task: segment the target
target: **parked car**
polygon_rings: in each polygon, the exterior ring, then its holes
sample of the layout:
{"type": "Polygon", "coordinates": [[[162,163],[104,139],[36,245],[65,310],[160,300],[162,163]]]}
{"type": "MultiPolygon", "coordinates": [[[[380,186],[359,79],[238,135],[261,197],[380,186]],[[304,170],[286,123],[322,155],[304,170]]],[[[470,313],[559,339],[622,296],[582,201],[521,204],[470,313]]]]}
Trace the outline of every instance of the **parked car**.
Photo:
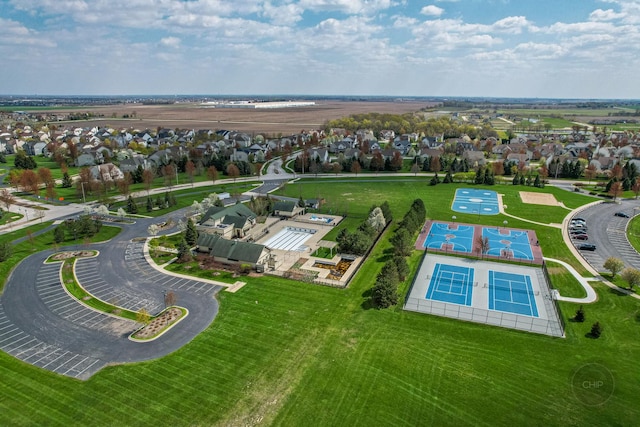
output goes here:
{"type": "Polygon", "coordinates": [[[573,218],[572,221],[578,221],[586,223],[586,220],[580,217],[575,217],[577,218],[573,218]]]}
{"type": "Polygon", "coordinates": [[[582,224],[573,224],[569,226],[569,230],[587,230],[587,226],[582,224]]]}
{"type": "Polygon", "coordinates": [[[596,245],[588,243],[583,243],[579,245],[578,244],[578,249],[581,250],[595,251],[596,249],[596,245]]]}
{"type": "Polygon", "coordinates": [[[583,240],[588,240],[588,236],[585,232],[585,234],[576,234],[572,235],[573,240],[574,239],[583,240]]]}
{"type": "Polygon", "coordinates": [[[588,233],[584,230],[571,230],[570,233],[571,236],[578,235],[584,235],[588,233]]]}
{"type": "Polygon", "coordinates": [[[629,216],[627,213],[619,211],[614,214],[614,216],[626,218],[630,218],[630,214],[629,216]]]}
{"type": "Polygon", "coordinates": [[[572,219],[570,223],[573,224],[581,224],[586,225],[586,221],[582,220],[580,220],[572,219]]]}

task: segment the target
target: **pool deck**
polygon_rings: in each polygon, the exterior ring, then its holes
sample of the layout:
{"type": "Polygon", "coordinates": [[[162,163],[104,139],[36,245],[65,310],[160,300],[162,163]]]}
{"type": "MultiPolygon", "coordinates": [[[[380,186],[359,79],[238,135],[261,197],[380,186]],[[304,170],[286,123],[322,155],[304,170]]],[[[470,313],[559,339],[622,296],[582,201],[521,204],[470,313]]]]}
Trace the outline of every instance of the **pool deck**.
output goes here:
{"type": "Polygon", "coordinates": [[[424,225],[419,235],[415,245],[415,249],[426,251],[425,244],[433,223],[440,224],[447,224],[455,227],[460,226],[469,226],[474,228],[473,247],[471,253],[452,250],[451,245],[443,245],[443,249],[439,249],[428,248],[429,252],[446,254],[447,253],[469,256],[476,256],[477,258],[483,258],[489,260],[505,260],[523,262],[542,265],[543,261],[543,256],[535,231],[529,230],[505,227],[495,227],[477,224],[458,223],[428,220],[424,225]],[[483,228],[496,228],[507,237],[513,231],[526,233],[530,244],[533,260],[501,256],[495,256],[486,254],[482,257],[480,245],[476,238],[482,235],[483,228]]]}

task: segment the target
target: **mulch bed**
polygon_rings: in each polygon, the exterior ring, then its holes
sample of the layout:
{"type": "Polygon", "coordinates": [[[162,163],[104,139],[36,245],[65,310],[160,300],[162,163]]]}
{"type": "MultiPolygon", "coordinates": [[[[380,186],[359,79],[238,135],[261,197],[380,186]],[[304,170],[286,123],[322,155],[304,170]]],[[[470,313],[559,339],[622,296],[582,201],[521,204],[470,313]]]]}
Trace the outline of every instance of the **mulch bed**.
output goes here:
{"type": "Polygon", "coordinates": [[[142,328],[133,334],[133,338],[140,339],[148,339],[157,335],[176,321],[183,316],[183,310],[176,307],[171,307],[163,312],[162,314],[154,319],[142,328]]]}

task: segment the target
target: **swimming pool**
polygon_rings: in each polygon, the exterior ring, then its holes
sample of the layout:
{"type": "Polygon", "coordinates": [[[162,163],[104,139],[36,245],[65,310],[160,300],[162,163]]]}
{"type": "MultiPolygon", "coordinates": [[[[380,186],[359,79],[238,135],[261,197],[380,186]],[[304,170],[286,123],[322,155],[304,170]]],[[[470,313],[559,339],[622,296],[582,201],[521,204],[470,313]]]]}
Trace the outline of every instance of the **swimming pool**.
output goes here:
{"type": "Polygon", "coordinates": [[[334,220],[334,218],[330,218],[319,216],[314,215],[316,214],[312,214],[309,220],[321,222],[330,223],[334,220]]]}

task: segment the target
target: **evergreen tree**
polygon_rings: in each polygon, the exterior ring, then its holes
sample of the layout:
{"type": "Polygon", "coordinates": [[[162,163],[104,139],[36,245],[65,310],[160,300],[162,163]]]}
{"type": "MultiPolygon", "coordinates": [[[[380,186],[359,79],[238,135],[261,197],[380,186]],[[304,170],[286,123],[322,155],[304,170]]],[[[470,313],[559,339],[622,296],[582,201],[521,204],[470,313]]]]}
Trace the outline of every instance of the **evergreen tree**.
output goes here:
{"type": "Polygon", "coordinates": [[[594,338],[598,338],[600,337],[602,332],[602,328],[599,322],[595,322],[592,326],[590,332],[590,336],[594,338]]]}
{"type": "Polygon", "coordinates": [[[430,181],[430,185],[434,186],[441,182],[438,176],[437,171],[433,176],[430,181]]]}
{"type": "Polygon", "coordinates": [[[6,241],[8,242],[1,242],[0,245],[0,262],[2,262],[6,260],[11,257],[12,253],[12,246],[11,242],[6,241]]]}
{"type": "Polygon", "coordinates": [[[195,224],[191,218],[189,218],[187,222],[187,224],[185,232],[185,240],[190,247],[193,247],[196,243],[198,235],[195,224]]]}
{"type": "Polygon", "coordinates": [[[402,256],[394,256],[393,260],[396,265],[398,274],[401,281],[404,281],[410,273],[410,269],[408,264],[406,258],[402,256]]]}
{"type": "Polygon", "coordinates": [[[153,202],[150,196],[147,197],[146,208],[147,212],[152,212],[153,210],[153,202]]]}
{"type": "Polygon", "coordinates": [[[483,170],[482,168],[478,168],[476,172],[475,178],[474,181],[475,184],[482,184],[484,180],[483,174],[483,170]]]}
{"type": "Polygon", "coordinates": [[[132,197],[133,196],[129,196],[127,200],[126,211],[131,214],[136,214],[138,213],[138,209],[136,204],[132,197]]]}
{"type": "Polygon", "coordinates": [[[383,277],[378,277],[378,278],[372,290],[371,296],[374,306],[378,308],[387,308],[397,304],[398,300],[397,284],[383,277]]]}
{"type": "Polygon", "coordinates": [[[575,321],[581,323],[585,321],[585,313],[583,307],[584,306],[580,306],[578,310],[576,312],[574,318],[575,321]]]}
{"type": "Polygon", "coordinates": [[[451,171],[448,171],[446,174],[444,180],[443,178],[443,183],[448,184],[453,182],[453,177],[452,179],[451,171]]]}
{"type": "Polygon", "coordinates": [[[536,175],[534,182],[534,187],[541,188],[542,186],[541,181],[539,173],[538,175],[536,175]]]}
{"type": "Polygon", "coordinates": [[[516,173],[512,181],[513,185],[519,185],[520,180],[519,175],[517,172],[516,173]]]}
{"type": "Polygon", "coordinates": [[[65,231],[63,226],[59,224],[54,230],[54,242],[57,244],[62,243],[65,239],[65,231]]]}
{"type": "Polygon", "coordinates": [[[187,243],[184,238],[179,242],[178,249],[178,262],[183,263],[188,262],[192,260],[192,256],[189,245],[187,243]]]}
{"type": "Polygon", "coordinates": [[[70,188],[74,185],[73,184],[72,180],[68,172],[64,172],[63,175],[61,186],[63,188],[70,188]]]}

